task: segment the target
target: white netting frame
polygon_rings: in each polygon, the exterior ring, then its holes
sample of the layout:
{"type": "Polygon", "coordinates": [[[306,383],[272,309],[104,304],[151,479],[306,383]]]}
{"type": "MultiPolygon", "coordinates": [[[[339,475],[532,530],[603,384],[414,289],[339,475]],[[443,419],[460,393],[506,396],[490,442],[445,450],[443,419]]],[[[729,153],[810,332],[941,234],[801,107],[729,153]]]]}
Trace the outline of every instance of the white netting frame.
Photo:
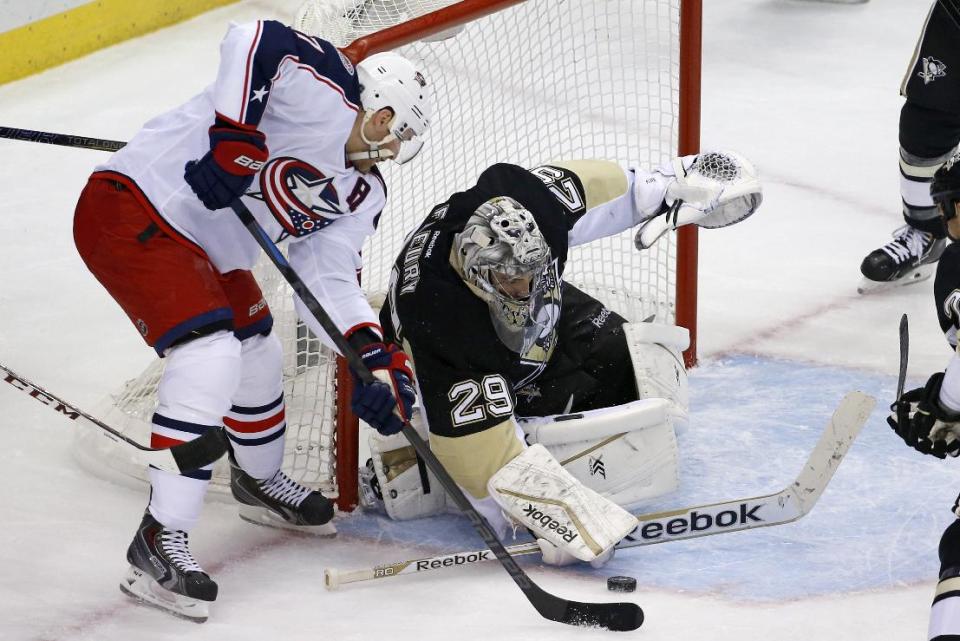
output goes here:
{"type": "MultiPolygon", "coordinates": [[[[399,51],[420,62],[436,94],[438,115],[422,156],[406,167],[384,166],[390,193],[378,232],[364,249],[363,286],[373,300],[383,295],[391,266],[405,236],[433,204],[470,185],[487,165],[504,160],[528,167],[554,159],[605,158],[640,167],[653,167],[677,154],[679,121],[679,0],[531,0],[449,32],[457,37],[402,47],[399,51]],[[457,122],[476,138],[469,146],[462,141],[457,122]],[[517,118],[508,118],[492,107],[508,105],[517,118]]],[[[337,446],[335,439],[334,387],[336,380],[333,356],[296,323],[288,287],[265,259],[255,271],[272,310],[284,348],[288,429],[284,470],[294,478],[336,496],[337,446]]],[[[675,321],[676,241],[672,232],[642,255],[634,249],[631,231],[572,250],[565,277],[633,321],[655,316],[661,322],[675,321]]],[[[355,37],[449,4],[451,0],[325,0],[312,6],[334,6],[333,12],[323,10],[324,33],[317,34],[343,46],[355,37]],[[358,28],[350,19],[360,15],[375,27],[358,28]],[[343,9],[363,5],[362,12],[343,9]]],[[[154,390],[163,364],[159,361],[109,399],[100,413],[108,422],[143,442],[149,441],[149,419],[155,406],[154,390]]],[[[145,470],[113,452],[110,440],[82,436],[79,456],[92,470],[122,479],[146,479],[145,470]]],[[[228,492],[229,476],[223,461],[214,472],[213,494],[228,492]]]]}

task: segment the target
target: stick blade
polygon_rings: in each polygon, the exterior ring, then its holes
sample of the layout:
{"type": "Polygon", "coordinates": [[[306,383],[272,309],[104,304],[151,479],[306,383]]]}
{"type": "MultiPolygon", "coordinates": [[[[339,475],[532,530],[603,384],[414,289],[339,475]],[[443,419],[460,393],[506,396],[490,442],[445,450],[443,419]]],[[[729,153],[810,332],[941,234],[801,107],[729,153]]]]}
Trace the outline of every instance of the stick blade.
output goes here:
{"type": "Polygon", "coordinates": [[[587,603],[559,598],[544,591],[534,584],[530,587],[535,589],[527,594],[532,604],[544,618],[569,625],[595,627],[616,631],[632,631],[640,627],[644,621],[644,612],[637,604],[628,602],[608,603],[587,603]]]}
{"type": "Polygon", "coordinates": [[[794,483],[793,488],[805,515],[817,501],[872,412],[876,404],[876,399],[862,392],[852,391],[845,396],[835,411],[826,429],[817,444],[807,464],[794,483]]]}
{"type": "Polygon", "coordinates": [[[170,452],[181,472],[190,472],[214,463],[227,452],[227,439],[223,428],[209,429],[199,438],[170,448],[170,452]]]}
{"type": "Polygon", "coordinates": [[[898,401],[903,394],[907,372],[909,345],[909,336],[908,319],[907,314],[903,313],[899,325],[899,344],[900,350],[899,371],[897,389],[897,393],[895,401],[898,401]]]}

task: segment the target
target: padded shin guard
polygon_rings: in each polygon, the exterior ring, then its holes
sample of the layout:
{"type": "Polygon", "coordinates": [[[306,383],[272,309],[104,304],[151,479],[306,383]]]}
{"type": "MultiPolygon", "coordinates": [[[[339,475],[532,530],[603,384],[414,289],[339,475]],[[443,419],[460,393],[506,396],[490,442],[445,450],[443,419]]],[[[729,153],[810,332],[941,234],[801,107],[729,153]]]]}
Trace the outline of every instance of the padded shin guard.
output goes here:
{"type": "Polygon", "coordinates": [[[930,158],[924,158],[913,155],[901,147],[900,152],[900,188],[903,205],[903,214],[906,222],[915,228],[933,234],[937,237],[943,237],[943,230],[939,215],[930,195],[930,187],[934,174],[951,155],[952,150],[941,156],[930,158]]]}
{"type": "MultiPolygon", "coordinates": [[[[239,381],[240,345],[231,332],[224,331],[201,337],[172,348],[167,352],[165,369],[158,387],[158,407],[152,419],[153,427],[151,442],[152,447],[165,447],[192,440],[209,430],[222,424],[222,416],[229,406],[229,401],[239,381]]],[[[149,510],[154,517],[167,528],[188,531],[198,520],[212,466],[180,475],[151,468],[150,477],[152,490],[149,510]]]]}
{"type": "Polygon", "coordinates": [[[257,335],[244,340],[242,344],[242,367],[240,381],[232,400],[232,406],[222,419],[231,442],[234,458],[242,470],[254,478],[262,480],[271,478],[280,468],[283,461],[286,426],[282,376],[282,345],[272,333],[266,336],[257,335]]]}
{"type": "Polygon", "coordinates": [[[636,518],[612,502],[586,487],[565,471],[542,445],[535,444],[513,459],[491,477],[488,486],[489,493],[509,515],[536,535],[582,561],[593,561],[611,549],[625,536],[638,527],[636,518]]]}

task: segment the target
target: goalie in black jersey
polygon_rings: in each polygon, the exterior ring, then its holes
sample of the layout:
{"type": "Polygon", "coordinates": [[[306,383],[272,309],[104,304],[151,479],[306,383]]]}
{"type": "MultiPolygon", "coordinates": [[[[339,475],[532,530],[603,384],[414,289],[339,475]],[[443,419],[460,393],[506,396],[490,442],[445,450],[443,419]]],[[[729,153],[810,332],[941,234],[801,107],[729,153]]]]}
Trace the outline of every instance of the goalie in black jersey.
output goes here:
{"type": "MultiPolygon", "coordinates": [[[[546,562],[561,564],[578,560],[601,563],[638,523],[623,507],[676,487],[676,448],[672,420],[686,417],[686,376],[680,355],[688,340],[686,330],[658,323],[631,323],[562,279],[570,247],[638,226],[637,247],[645,250],[669,229],[689,223],[712,228],[734,223],[754,213],[762,197],[751,163],[732,152],[713,152],[676,159],[652,172],[625,169],[613,162],[594,160],[554,162],[529,170],[504,163],[486,168],[474,186],[437,205],[409,237],[395,264],[386,302],[380,315],[386,338],[401,344],[413,363],[422,403],[412,422],[429,440],[433,451],[480,511],[505,532],[504,512],[538,536],[546,562]]],[[[402,519],[428,515],[444,509],[443,491],[399,436],[371,435],[372,458],[367,476],[390,516],[402,519]]]]}
{"type": "MultiPolygon", "coordinates": [[[[921,452],[940,458],[957,457],[960,452],[960,356],[957,352],[958,342],[957,333],[960,328],[960,244],[953,242],[948,244],[937,265],[934,287],[937,315],[946,339],[954,353],[943,372],[934,373],[923,387],[906,392],[893,404],[888,423],[907,444],[921,452]]],[[[947,527],[942,536],[939,547],[940,567],[939,579],[932,607],[928,633],[930,640],[943,641],[960,638],[960,496],[952,507],[958,518],[947,527]]],[[[960,239],[960,152],[956,152],[935,174],[930,189],[946,235],[952,242],[960,239]]]]}

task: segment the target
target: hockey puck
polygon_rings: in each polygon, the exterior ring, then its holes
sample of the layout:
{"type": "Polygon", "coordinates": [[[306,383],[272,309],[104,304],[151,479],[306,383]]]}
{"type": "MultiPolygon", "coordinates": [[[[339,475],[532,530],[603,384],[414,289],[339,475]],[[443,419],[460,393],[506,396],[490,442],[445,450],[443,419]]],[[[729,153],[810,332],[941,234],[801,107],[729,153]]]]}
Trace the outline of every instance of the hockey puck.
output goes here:
{"type": "Polygon", "coordinates": [[[637,585],[636,579],[632,577],[622,576],[614,576],[607,579],[607,589],[611,591],[620,592],[634,592],[637,585]]]}

